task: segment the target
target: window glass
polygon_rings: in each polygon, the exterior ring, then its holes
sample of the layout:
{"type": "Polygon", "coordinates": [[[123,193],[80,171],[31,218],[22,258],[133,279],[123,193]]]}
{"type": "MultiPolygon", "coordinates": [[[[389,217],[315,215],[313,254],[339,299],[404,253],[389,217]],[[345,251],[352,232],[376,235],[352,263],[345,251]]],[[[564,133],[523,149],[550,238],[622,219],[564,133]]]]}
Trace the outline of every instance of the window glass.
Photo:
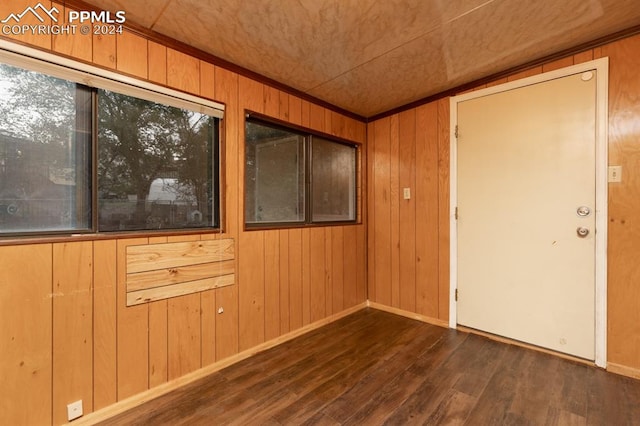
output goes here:
{"type": "Polygon", "coordinates": [[[355,202],[356,151],[355,147],[315,137],[312,140],[312,202],[311,213],[313,222],[340,221],[355,220],[355,202]]]}
{"type": "Polygon", "coordinates": [[[217,162],[217,120],[207,115],[141,99],[106,90],[98,90],[98,225],[100,231],[162,229],[217,226],[217,175],[214,171],[214,166],[217,162]]]}
{"type": "Polygon", "coordinates": [[[267,223],[300,222],[305,220],[305,206],[304,189],[305,185],[304,162],[304,136],[279,128],[266,125],[261,123],[247,122],[246,127],[245,206],[245,219],[247,223],[267,223]]]}
{"type": "Polygon", "coordinates": [[[0,233],[25,233],[43,231],[85,230],[91,227],[90,169],[91,148],[91,92],[89,88],[64,80],[0,63],[0,233]]]}

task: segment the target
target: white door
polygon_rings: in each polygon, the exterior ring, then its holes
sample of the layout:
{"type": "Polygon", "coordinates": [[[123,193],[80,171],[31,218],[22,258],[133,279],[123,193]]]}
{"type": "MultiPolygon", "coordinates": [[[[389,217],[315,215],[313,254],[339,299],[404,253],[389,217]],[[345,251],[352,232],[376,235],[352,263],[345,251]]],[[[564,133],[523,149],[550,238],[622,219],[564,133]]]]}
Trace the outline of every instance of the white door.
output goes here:
{"type": "Polygon", "coordinates": [[[457,103],[457,202],[458,210],[457,233],[457,323],[462,325],[591,360],[595,359],[595,235],[596,213],[596,70],[545,81],[457,103]]]}

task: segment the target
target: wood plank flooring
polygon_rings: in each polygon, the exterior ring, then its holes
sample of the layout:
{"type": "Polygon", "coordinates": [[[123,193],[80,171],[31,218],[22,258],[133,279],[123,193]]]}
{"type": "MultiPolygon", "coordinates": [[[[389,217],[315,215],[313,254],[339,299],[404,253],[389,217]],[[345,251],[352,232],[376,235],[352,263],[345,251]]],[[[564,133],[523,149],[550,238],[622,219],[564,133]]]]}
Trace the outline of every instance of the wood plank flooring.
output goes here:
{"type": "Polygon", "coordinates": [[[608,373],[602,370],[516,346],[497,342],[480,336],[442,328],[373,309],[365,309],[336,322],[255,356],[111,419],[104,425],[374,425],[437,424],[457,425],[640,425],[640,381],[608,373]]]}

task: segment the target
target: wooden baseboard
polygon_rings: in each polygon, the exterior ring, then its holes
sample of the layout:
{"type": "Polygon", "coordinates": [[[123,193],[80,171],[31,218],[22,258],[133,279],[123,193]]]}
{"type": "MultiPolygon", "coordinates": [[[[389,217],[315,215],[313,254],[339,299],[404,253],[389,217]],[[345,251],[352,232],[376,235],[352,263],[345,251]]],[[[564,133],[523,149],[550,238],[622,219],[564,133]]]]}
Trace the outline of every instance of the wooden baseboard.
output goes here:
{"type": "Polygon", "coordinates": [[[423,322],[447,328],[449,328],[448,321],[434,318],[422,315],[412,312],[388,306],[374,302],[368,301],[366,306],[379,310],[391,313],[423,322]]]}
{"type": "Polygon", "coordinates": [[[82,417],[68,424],[73,426],[84,425],[91,425],[108,420],[113,417],[146,402],[170,392],[236,363],[246,359],[258,353],[269,349],[354,313],[367,307],[367,302],[365,302],[291,332],[212,364],[176,379],[140,393],[82,417]]]}
{"type": "Polygon", "coordinates": [[[636,379],[640,379],[640,369],[613,363],[608,363],[606,368],[609,372],[617,374],[622,375],[636,379]]]}

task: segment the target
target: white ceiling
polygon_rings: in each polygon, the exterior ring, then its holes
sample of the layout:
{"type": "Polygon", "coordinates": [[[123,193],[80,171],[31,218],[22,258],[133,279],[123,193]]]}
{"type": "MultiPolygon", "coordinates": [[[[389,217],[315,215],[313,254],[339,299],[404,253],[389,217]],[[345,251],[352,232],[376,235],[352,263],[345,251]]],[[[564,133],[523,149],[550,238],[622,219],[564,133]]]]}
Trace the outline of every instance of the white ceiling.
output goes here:
{"type": "Polygon", "coordinates": [[[124,10],[128,21],[187,44],[361,116],[369,117],[446,90],[608,35],[640,24],[640,6],[637,0],[220,0],[84,0],[95,7],[111,11],[124,10]]]}

